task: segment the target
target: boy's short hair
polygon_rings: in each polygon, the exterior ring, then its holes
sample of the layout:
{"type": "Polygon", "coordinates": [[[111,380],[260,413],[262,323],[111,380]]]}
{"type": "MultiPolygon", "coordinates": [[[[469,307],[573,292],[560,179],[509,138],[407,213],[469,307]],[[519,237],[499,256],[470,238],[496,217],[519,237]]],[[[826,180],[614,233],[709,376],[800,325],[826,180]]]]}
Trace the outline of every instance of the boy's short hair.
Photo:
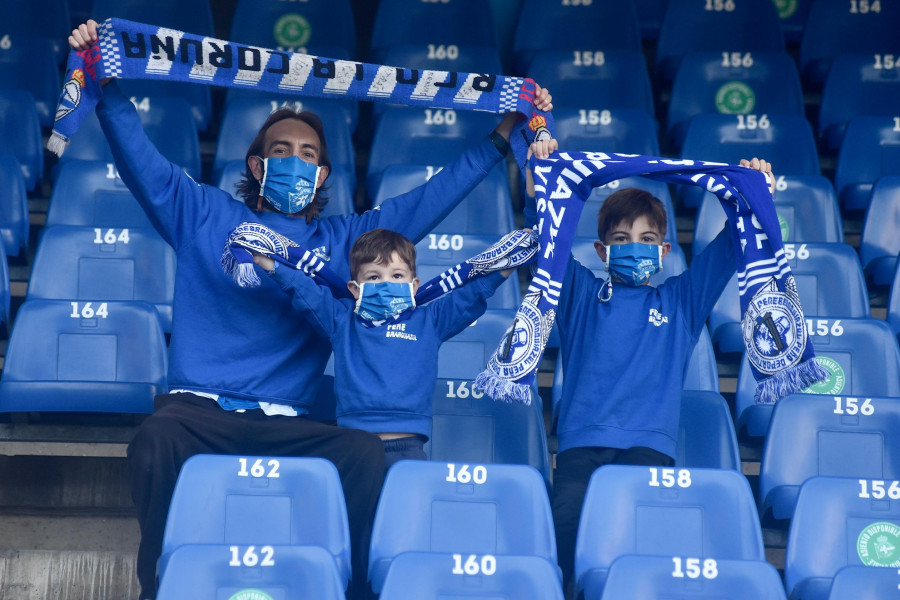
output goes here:
{"type": "Polygon", "coordinates": [[[613,228],[621,223],[626,223],[630,226],[641,216],[646,217],[650,225],[658,230],[664,239],[667,231],[667,217],[665,207],[660,200],[647,191],[636,188],[624,188],[613,193],[604,200],[598,214],[598,237],[601,242],[605,242],[605,236],[613,228]]]}
{"type": "Polygon", "coordinates": [[[407,264],[414,277],[416,273],[416,250],[414,244],[402,234],[388,229],[378,228],[367,232],[359,236],[355,241],[350,252],[350,270],[351,276],[355,281],[359,267],[367,263],[383,264],[389,261],[395,251],[399,258],[407,264]]]}

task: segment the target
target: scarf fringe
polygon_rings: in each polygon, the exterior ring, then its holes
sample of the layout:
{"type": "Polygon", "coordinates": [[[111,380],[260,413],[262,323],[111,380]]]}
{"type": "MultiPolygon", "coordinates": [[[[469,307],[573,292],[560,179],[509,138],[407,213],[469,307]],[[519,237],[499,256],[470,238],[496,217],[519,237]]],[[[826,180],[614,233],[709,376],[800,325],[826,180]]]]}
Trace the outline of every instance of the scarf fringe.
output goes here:
{"type": "Polygon", "coordinates": [[[757,404],[774,404],[778,399],[801,391],[816,383],[824,380],[829,376],[829,372],[820,365],[815,357],[788,369],[774,374],[758,383],[755,393],[755,400],[757,404]]]}
{"type": "Polygon", "coordinates": [[[227,245],[221,259],[221,263],[225,273],[233,278],[236,284],[241,287],[248,288],[257,287],[261,285],[261,281],[256,271],[251,253],[242,248],[227,245]]]}
{"type": "Polygon", "coordinates": [[[489,370],[485,370],[478,375],[475,380],[475,387],[482,391],[496,401],[510,402],[518,402],[526,405],[530,405],[532,400],[530,386],[507,379],[501,377],[489,370]]]}
{"type": "Polygon", "coordinates": [[[67,138],[54,130],[51,135],[47,143],[47,149],[58,157],[61,157],[65,150],[69,142],[67,138]]]}

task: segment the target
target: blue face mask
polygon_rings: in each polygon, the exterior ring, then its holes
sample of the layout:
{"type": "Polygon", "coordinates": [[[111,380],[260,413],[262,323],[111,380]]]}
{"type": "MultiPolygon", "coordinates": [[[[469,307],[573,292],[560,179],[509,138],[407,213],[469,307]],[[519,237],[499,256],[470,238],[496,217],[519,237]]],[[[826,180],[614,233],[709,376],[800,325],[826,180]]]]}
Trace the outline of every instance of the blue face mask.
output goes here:
{"type": "Polygon", "coordinates": [[[608,258],[606,266],[611,275],[623,283],[630,286],[638,286],[648,282],[651,276],[662,271],[662,245],[655,245],[636,242],[624,244],[614,244],[606,247],[608,258]]]}
{"type": "Polygon", "coordinates": [[[261,195],[278,211],[289,214],[293,214],[299,212],[309,205],[315,195],[320,166],[304,161],[296,156],[281,158],[262,158],[264,174],[261,184],[261,195]]]}
{"type": "Polygon", "coordinates": [[[381,321],[395,316],[408,309],[416,307],[413,295],[413,284],[409,282],[397,282],[385,281],[383,282],[365,282],[361,284],[354,282],[359,288],[359,297],[356,302],[355,311],[360,317],[370,321],[381,321]]]}

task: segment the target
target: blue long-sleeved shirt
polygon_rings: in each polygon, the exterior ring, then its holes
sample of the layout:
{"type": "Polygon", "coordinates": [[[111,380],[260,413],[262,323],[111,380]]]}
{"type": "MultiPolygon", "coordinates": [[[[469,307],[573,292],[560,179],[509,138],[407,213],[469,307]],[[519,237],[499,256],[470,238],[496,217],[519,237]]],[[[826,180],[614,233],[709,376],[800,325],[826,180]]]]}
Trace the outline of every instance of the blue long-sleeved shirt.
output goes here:
{"type": "Polygon", "coordinates": [[[571,257],[563,284],[558,316],[564,377],[557,430],[560,452],[575,447],[597,447],[628,448],[638,446],[648,447],[674,458],[677,444],[681,394],[685,368],[708,315],[735,271],[734,247],[727,228],[692,261],[691,268],[678,276],[670,277],[658,287],[613,284],[613,294],[609,302],[599,302],[598,295],[604,282],[571,257]]]}
{"type": "Polygon", "coordinates": [[[337,216],[306,223],[305,219],[272,212],[255,213],[221,189],[197,183],[161,155],[145,135],[133,104],[110,82],[96,111],[121,177],[147,213],[155,228],[176,251],[177,266],[174,296],[173,330],[170,345],[168,381],[170,389],[183,389],[239,399],[308,407],[314,400],[317,384],[331,351],[330,343],[294,312],[289,298],[267,277],[259,288],[240,288],[223,272],[220,261],[226,238],[233,228],[245,221],[258,222],[330,259],[329,266],[345,279],[349,279],[348,255],[353,241],[362,233],[377,227],[392,228],[416,242],[445,217],[502,158],[487,138],[419,187],[361,215],[337,216]]]}

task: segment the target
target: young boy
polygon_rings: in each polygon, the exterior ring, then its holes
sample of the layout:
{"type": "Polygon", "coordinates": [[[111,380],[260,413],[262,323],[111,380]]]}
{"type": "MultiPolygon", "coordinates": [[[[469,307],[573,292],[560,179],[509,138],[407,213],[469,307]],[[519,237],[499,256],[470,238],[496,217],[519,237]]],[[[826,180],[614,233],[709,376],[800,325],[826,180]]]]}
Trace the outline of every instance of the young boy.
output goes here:
{"type": "Polygon", "coordinates": [[[424,445],[431,433],[433,384],[437,377],[438,353],[441,343],[463,330],[486,310],[486,301],[512,271],[504,270],[472,281],[451,293],[422,306],[415,306],[414,297],[419,285],[416,275],[416,248],[403,234],[385,229],[375,229],[358,237],[351,248],[349,259],[352,280],[346,285],[356,301],[336,299],[328,289],[319,285],[302,272],[279,266],[270,258],[255,253],[254,262],[267,271],[285,292],[293,295],[292,305],[333,345],[338,425],[374,432],[384,441],[387,468],[400,459],[425,459],[424,445]]]}
{"type": "MultiPolygon", "coordinates": [[[[565,375],[559,407],[557,460],[554,473],[552,506],[559,560],[567,590],[573,576],[575,542],[582,505],[591,473],[604,464],[674,465],[684,371],[705,321],[736,268],[732,241],[726,228],[692,261],[691,268],[656,287],[649,286],[649,277],[659,271],[672,246],[664,241],[667,229],[664,205],[648,192],[630,187],[609,195],[598,213],[598,241],[593,245],[609,270],[609,280],[596,278],[591,271],[570,257],[557,314],[561,342],[560,355],[565,375]]],[[[771,174],[771,166],[764,160],[741,161],[741,165],[771,174]]]]}

